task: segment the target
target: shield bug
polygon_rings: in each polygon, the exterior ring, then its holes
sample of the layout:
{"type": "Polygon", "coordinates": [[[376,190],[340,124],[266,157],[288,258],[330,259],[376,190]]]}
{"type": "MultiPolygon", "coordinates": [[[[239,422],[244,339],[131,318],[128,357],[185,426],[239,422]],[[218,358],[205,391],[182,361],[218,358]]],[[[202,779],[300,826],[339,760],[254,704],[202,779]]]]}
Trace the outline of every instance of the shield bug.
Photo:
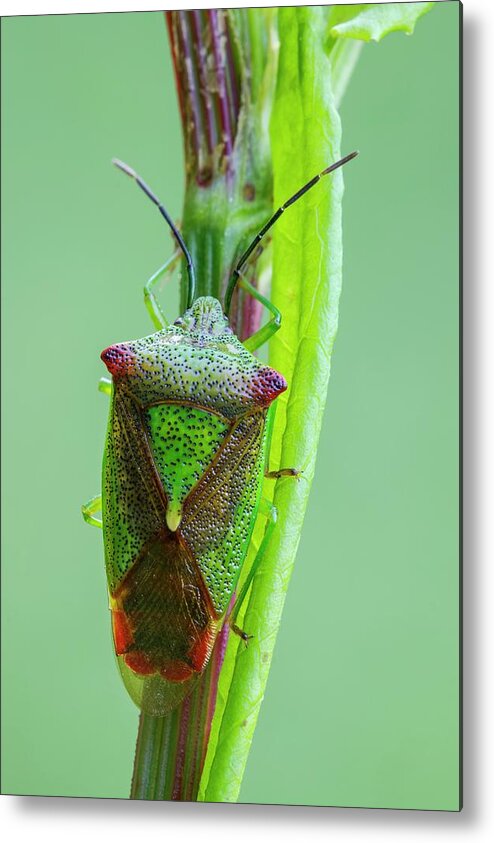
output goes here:
{"type": "Polygon", "coordinates": [[[252,353],[281,326],[281,314],[240,274],[251,253],[283,212],[323,177],[356,156],[352,153],[315,176],[274,213],[239,259],[226,290],[224,308],[215,297],[197,297],[193,261],[181,235],[158,198],[133,170],[118,160],[113,162],[136,182],[157,207],[177,239],[178,253],[147,282],[144,296],[157,331],[143,338],[111,345],[100,354],[113,380],[102,382],[101,389],[110,394],[111,403],[103,463],[102,493],[83,507],[85,521],[103,528],[106,567],[115,651],[124,684],[135,703],[154,717],[166,714],[188,694],[196,677],[205,670],[218,633],[225,621],[245,640],[249,637],[234,623],[276,521],[276,509],[262,497],[263,477],[297,476],[296,468],[268,469],[270,441],[276,398],[288,387],[282,375],[257,359],[252,353]],[[153,292],[156,282],[183,254],[188,272],[188,307],[183,315],[168,326],[153,292]],[[243,343],[233,333],[227,318],[236,284],[242,287],[270,310],[271,320],[243,343]],[[231,613],[227,616],[258,514],[268,519],[264,538],[231,613]]]}

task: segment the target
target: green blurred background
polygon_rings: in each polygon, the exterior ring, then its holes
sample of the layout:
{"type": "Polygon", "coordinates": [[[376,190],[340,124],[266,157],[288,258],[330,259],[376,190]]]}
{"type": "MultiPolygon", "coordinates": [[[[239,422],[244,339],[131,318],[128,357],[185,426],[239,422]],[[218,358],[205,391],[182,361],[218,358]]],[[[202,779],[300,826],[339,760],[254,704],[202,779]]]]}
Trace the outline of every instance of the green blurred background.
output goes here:
{"type": "MultiPolygon", "coordinates": [[[[459,4],[445,1],[420,21],[412,38],[397,33],[365,47],[342,106],[344,152],[358,147],[362,157],[345,170],[344,234],[345,252],[341,316],[315,482],[267,689],[241,793],[241,801],[438,809],[458,809],[458,164],[459,4]]],[[[128,796],[138,715],[121,685],[112,656],[101,535],[83,524],[79,504],[98,491],[108,404],[95,387],[104,370],[98,352],[110,343],[149,333],[150,325],[141,298],[141,285],[168,254],[170,240],[157,213],[108,162],[115,155],[135,165],[179,218],[183,189],[181,134],[164,21],[160,12],[13,18],[2,21],[3,358],[3,592],[3,792],[116,797],[128,796]]],[[[169,314],[177,314],[178,293],[170,288],[165,295],[169,314]]]]}

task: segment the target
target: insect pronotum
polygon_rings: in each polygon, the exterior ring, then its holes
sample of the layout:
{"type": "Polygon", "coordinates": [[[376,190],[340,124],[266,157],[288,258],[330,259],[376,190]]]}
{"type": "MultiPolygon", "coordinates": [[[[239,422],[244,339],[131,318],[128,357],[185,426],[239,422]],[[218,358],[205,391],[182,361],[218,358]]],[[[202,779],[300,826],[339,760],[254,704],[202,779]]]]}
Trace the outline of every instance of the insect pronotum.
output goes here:
{"type": "Polygon", "coordinates": [[[358,155],[354,151],[309,180],[272,215],[237,262],[227,287],[223,307],[215,297],[195,297],[195,266],[183,238],[156,195],[129,166],[115,159],[116,166],[134,179],[163,215],[177,242],[178,252],[145,285],[145,301],[157,331],[143,338],[109,346],[100,354],[113,380],[102,379],[99,387],[111,397],[108,427],[103,460],[102,493],[82,507],[85,521],[103,528],[105,558],[115,651],[123,681],[133,701],[150,715],[163,716],[189,694],[195,678],[205,670],[217,636],[225,620],[245,641],[249,636],[236,625],[237,614],[263,556],[276,520],[276,508],[262,497],[263,477],[297,476],[296,467],[269,471],[269,450],[276,398],[288,387],[282,375],[258,360],[252,353],[280,328],[282,314],[240,274],[250,255],[281,214],[325,176],[358,155]],[[155,285],[182,253],[187,265],[187,311],[169,326],[153,293],[155,285]],[[271,311],[271,320],[242,343],[234,334],[228,320],[233,292],[238,284],[271,311]],[[227,615],[258,515],[268,518],[264,538],[231,612],[227,615]]]}

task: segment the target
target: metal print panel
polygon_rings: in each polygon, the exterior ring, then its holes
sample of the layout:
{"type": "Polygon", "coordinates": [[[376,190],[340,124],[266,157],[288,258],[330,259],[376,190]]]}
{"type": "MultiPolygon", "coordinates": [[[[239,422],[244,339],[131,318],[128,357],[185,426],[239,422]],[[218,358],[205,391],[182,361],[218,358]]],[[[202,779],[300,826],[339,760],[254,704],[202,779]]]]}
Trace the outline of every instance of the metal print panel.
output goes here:
{"type": "Polygon", "coordinates": [[[3,792],[24,794],[458,811],[461,807],[460,733],[459,366],[459,116],[461,3],[433,2],[5,18],[2,22],[3,332],[3,792]]]}

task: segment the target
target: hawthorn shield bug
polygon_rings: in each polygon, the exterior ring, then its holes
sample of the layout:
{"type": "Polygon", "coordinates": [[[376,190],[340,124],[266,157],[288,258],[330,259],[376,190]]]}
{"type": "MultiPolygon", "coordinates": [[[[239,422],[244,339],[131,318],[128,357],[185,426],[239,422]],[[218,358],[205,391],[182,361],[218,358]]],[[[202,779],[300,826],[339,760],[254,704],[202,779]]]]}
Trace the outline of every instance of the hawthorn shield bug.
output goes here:
{"type": "Polygon", "coordinates": [[[243,343],[234,334],[220,302],[213,297],[196,297],[194,264],[181,235],[158,198],[133,170],[118,160],[113,162],[134,180],[159,209],[175,236],[179,250],[172,260],[185,256],[188,276],[188,310],[171,325],[167,325],[152,289],[170,265],[170,261],[148,281],[144,297],[157,331],[146,337],[109,346],[100,355],[113,379],[101,385],[111,400],[103,464],[102,493],[83,507],[85,521],[103,528],[106,568],[115,652],[123,681],[134,703],[151,715],[162,716],[184,699],[206,666],[218,633],[225,621],[246,641],[249,636],[234,623],[276,520],[276,509],[262,498],[263,477],[297,476],[296,468],[268,469],[270,439],[276,398],[288,387],[282,375],[258,360],[252,353],[280,327],[281,316],[278,310],[240,274],[253,250],[282,213],[323,177],[356,156],[353,152],[314,177],[273,214],[238,261],[226,291],[224,308],[227,315],[236,284],[244,288],[270,310],[271,320],[243,343]],[[268,518],[265,537],[228,619],[226,614],[236,588],[258,514],[268,518]],[[95,515],[101,509],[102,521],[95,515]]]}

